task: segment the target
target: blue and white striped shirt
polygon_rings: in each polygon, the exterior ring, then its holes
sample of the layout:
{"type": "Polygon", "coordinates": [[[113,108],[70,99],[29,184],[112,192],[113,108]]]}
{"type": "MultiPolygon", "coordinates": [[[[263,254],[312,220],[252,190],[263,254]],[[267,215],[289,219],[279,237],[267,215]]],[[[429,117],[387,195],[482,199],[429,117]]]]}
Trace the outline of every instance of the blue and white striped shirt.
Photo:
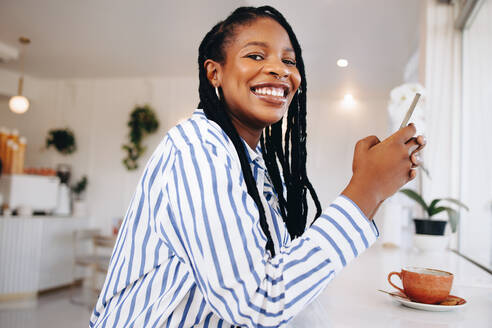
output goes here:
{"type": "Polygon", "coordinates": [[[90,327],[210,327],[240,326],[249,327],[283,327],[316,297],[342,268],[371,245],[378,236],[377,229],[351,200],[344,196],[337,197],[316,222],[300,237],[292,241],[279,212],[278,200],[266,171],[260,149],[253,150],[248,147],[250,162],[264,206],[277,255],[272,259],[265,249],[267,239],[260,226],[257,206],[248,194],[237,153],[230,139],[216,123],[207,119],[202,110],[197,110],[190,119],[171,129],[154,152],[145,169],[121,227],[111,259],[107,276],[90,322],[90,327]]]}

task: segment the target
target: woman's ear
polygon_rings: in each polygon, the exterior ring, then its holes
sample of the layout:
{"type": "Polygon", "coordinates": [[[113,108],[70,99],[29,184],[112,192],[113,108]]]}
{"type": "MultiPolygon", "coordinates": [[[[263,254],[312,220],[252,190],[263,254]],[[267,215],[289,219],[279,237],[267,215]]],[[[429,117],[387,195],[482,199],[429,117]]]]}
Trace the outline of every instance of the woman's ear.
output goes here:
{"type": "Polygon", "coordinates": [[[221,85],[222,72],[221,68],[222,68],[220,64],[210,59],[208,59],[204,62],[204,66],[206,71],[207,78],[214,88],[215,87],[220,87],[221,85]]]}

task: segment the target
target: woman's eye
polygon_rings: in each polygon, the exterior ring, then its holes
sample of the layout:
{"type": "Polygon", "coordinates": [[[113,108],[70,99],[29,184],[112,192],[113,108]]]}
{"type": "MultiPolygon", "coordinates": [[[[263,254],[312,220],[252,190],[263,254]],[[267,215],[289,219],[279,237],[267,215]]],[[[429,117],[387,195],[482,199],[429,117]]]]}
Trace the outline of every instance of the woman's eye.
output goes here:
{"type": "Polygon", "coordinates": [[[284,59],[283,62],[287,65],[292,66],[296,66],[296,61],[294,60],[288,59],[284,59]]]}
{"type": "Polygon", "coordinates": [[[256,54],[250,54],[252,55],[248,55],[247,57],[257,61],[259,61],[263,59],[264,59],[262,55],[256,54]]]}

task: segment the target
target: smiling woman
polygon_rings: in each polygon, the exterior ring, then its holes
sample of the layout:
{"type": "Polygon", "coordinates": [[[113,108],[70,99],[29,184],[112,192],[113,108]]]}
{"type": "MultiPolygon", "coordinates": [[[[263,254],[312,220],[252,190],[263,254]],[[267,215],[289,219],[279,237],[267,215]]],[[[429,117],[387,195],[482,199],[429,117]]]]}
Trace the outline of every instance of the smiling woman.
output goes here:
{"type": "Polygon", "coordinates": [[[226,57],[221,63],[208,58],[205,62],[205,68],[207,72],[207,77],[213,85],[221,90],[234,125],[241,136],[244,132],[248,137],[245,141],[254,149],[258,143],[261,134],[264,128],[280,121],[287,110],[300,84],[301,77],[296,65],[295,55],[289,36],[281,25],[271,18],[256,19],[255,24],[238,27],[235,32],[236,37],[233,43],[228,46],[226,57]]]}
{"type": "Polygon", "coordinates": [[[409,125],[382,142],[373,136],[360,140],[355,147],[352,178],[345,190],[323,211],[306,173],[306,80],[300,46],[293,31],[282,15],[272,7],[241,7],[207,33],[198,50],[200,107],[187,121],[179,124],[168,132],[148,162],[120,230],[104,285],[90,322],[90,327],[221,327],[225,326],[270,327],[284,326],[319,294],[339,271],[377,240],[378,233],[372,218],[379,204],[415,176],[415,154],[423,145],[422,138],[414,138],[415,126],[409,125]],[[307,196],[308,190],[316,207],[315,221],[306,229],[308,207],[307,196]],[[285,134],[281,132],[284,114],[287,118],[285,134]],[[419,146],[409,157],[409,148],[419,146]]]}

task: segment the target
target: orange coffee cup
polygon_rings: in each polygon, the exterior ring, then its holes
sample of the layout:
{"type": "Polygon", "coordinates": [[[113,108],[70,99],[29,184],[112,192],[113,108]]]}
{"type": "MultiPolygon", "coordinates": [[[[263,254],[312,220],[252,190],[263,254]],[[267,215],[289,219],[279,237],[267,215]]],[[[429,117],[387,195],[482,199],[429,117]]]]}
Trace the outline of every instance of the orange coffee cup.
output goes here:
{"type": "Polygon", "coordinates": [[[414,267],[406,267],[401,270],[401,272],[391,272],[388,276],[388,282],[395,288],[404,294],[413,301],[428,304],[436,304],[446,299],[450,292],[453,280],[453,274],[445,271],[433,269],[414,267]],[[403,290],[391,282],[391,277],[396,274],[401,280],[403,285],[403,290]]]}

